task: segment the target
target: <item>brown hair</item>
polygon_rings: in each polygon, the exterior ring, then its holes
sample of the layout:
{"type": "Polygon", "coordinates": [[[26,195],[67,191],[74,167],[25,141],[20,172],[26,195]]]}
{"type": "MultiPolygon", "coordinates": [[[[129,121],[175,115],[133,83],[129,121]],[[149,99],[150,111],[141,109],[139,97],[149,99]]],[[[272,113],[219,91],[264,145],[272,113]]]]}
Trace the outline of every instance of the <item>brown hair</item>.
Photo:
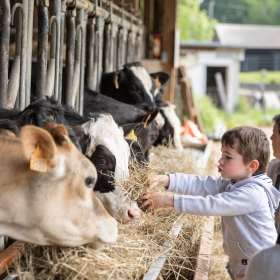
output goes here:
{"type": "Polygon", "coordinates": [[[259,166],[257,170],[252,174],[255,175],[265,173],[270,157],[270,149],[269,142],[264,132],[257,128],[246,126],[240,126],[242,127],[237,127],[227,131],[223,136],[221,140],[222,145],[228,146],[232,148],[236,148],[237,152],[243,157],[243,163],[246,164],[253,160],[257,160],[259,162],[259,166]]]}

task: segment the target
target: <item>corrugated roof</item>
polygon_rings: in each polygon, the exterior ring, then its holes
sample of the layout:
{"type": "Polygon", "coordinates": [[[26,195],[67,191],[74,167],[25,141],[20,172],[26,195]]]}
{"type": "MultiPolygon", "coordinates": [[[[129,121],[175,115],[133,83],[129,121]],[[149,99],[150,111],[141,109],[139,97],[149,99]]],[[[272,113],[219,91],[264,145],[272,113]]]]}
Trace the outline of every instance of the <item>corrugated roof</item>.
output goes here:
{"type": "Polygon", "coordinates": [[[262,49],[280,49],[280,26],[258,25],[231,24],[225,24],[221,23],[215,25],[216,34],[219,40],[222,45],[241,45],[247,48],[262,49]]]}

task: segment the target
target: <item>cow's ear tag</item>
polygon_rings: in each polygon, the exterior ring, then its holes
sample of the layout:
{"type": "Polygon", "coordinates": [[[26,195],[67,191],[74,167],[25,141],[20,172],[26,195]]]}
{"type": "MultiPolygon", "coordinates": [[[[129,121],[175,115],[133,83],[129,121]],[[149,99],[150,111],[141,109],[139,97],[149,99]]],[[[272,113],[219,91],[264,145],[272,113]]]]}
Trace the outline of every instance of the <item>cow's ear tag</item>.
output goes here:
{"type": "Polygon", "coordinates": [[[47,172],[47,160],[43,158],[43,153],[41,148],[40,148],[38,144],[35,151],[31,156],[30,161],[30,169],[35,171],[42,172],[47,172]]]}
{"type": "Polygon", "coordinates": [[[157,89],[160,90],[161,88],[161,84],[159,80],[159,77],[155,78],[157,79],[153,79],[155,80],[157,89]]]}
{"type": "Polygon", "coordinates": [[[137,142],[137,137],[135,135],[134,130],[132,130],[129,135],[131,139],[137,142]]]}
{"type": "Polygon", "coordinates": [[[118,80],[118,75],[116,75],[115,80],[115,88],[118,89],[119,89],[118,80]]]}

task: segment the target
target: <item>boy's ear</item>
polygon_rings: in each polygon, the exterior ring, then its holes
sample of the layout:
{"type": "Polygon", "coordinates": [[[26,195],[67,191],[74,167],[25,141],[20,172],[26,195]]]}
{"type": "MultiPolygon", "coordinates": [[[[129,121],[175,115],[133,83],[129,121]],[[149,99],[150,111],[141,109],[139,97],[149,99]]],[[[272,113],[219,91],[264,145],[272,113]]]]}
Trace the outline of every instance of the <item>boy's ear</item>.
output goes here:
{"type": "Polygon", "coordinates": [[[259,162],[256,160],[252,160],[247,166],[247,168],[248,172],[253,173],[257,170],[259,166],[259,162]]]}

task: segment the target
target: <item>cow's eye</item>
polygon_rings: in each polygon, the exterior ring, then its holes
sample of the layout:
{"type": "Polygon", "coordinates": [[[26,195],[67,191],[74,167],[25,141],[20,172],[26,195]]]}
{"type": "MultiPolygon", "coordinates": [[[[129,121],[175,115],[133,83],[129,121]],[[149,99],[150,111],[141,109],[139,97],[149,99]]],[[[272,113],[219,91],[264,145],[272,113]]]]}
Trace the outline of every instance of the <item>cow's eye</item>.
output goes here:
{"type": "Polygon", "coordinates": [[[106,164],[106,160],[103,158],[98,158],[96,161],[98,165],[105,165],[106,164]]]}
{"type": "Polygon", "coordinates": [[[156,135],[152,135],[151,137],[151,141],[153,141],[153,142],[157,140],[158,137],[156,135]]]}
{"type": "Polygon", "coordinates": [[[85,179],[85,183],[87,187],[92,188],[93,188],[95,181],[95,177],[94,177],[90,176],[92,177],[88,177],[85,179]]]}
{"type": "Polygon", "coordinates": [[[132,92],[137,93],[138,91],[137,87],[135,85],[131,85],[130,88],[130,89],[132,92]]]}

